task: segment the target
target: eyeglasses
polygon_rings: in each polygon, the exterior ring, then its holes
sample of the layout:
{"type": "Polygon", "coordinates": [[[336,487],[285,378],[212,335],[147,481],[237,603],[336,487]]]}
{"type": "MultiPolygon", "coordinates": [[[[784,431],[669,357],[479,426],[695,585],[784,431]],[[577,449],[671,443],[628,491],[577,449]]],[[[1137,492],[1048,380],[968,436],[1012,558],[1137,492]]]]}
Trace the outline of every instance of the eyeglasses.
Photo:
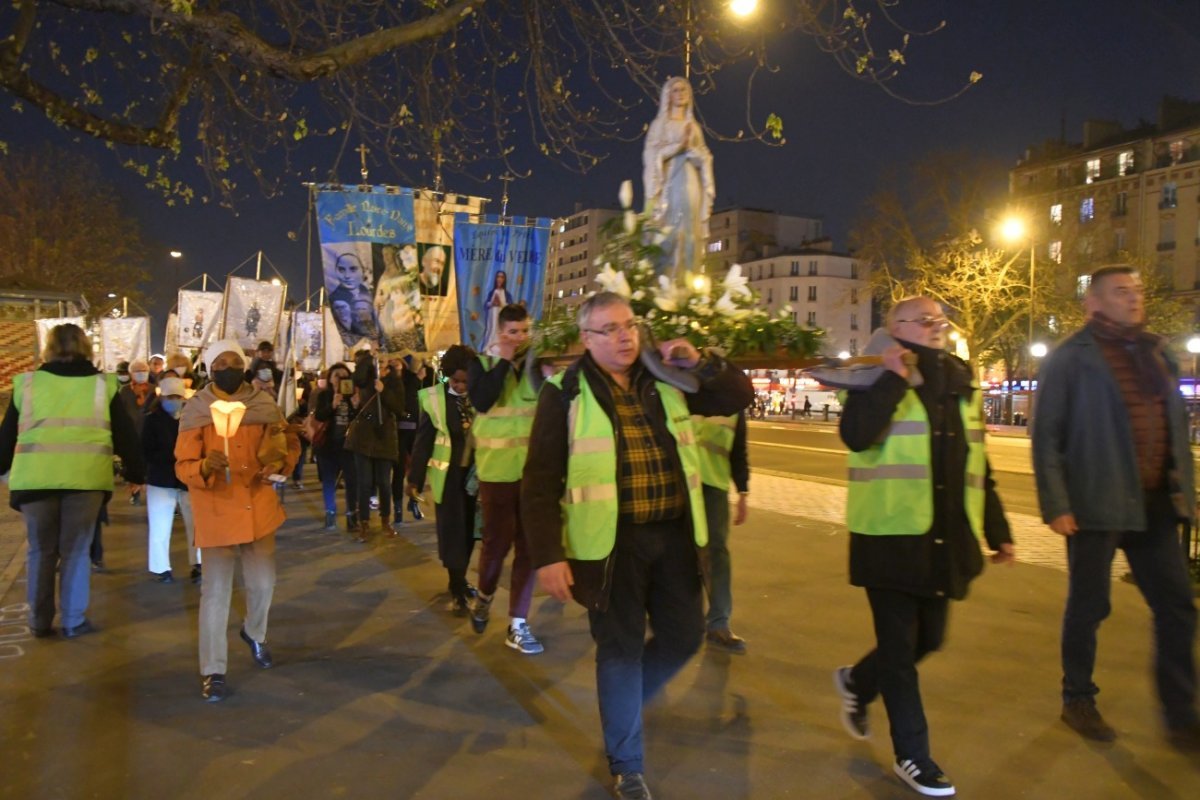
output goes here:
{"type": "Polygon", "coordinates": [[[949,320],[943,316],[923,315],[917,318],[896,320],[897,322],[906,323],[915,323],[926,329],[936,328],[943,329],[950,326],[949,320]]]}
{"type": "Polygon", "coordinates": [[[614,338],[623,332],[632,335],[637,329],[640,324],[640,320],[634,318],[623,324],[619,323],[611,323],[600,329],[581,329],[585,332],[591,333],[608,338],[614,338]]]}

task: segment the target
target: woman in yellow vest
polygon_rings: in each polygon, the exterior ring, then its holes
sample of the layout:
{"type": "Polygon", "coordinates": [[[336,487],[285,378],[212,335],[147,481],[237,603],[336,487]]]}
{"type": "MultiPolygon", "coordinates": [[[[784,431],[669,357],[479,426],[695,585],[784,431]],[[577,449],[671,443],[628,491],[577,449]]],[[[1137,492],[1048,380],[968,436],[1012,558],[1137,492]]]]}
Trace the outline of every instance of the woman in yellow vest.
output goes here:
{"type": "Polygon", "coordinates": [[[420,417],[408,475],[408,493],[411,498],[419,497],[428,476],[436,506],[436,525],[439,557],[448,573],[451,612],[465,617],[474,589],[467,581],[466,575],[474,545],[476,497],[467,487],[474,473],[473,411],[468,398],[468,369],[476,354],[465,345],[458,344],[449,348],[442,357],[440,367],[445,383],[439,382],[419,392],[420,417]]]}
{"type": "Polygon", "coordinates": [[[92,365],[92,345],[82,328],[70,324],[56,326],[49,335],[41,366],[36,372],[19,374],[14,380],[12,401],[0,426],[0,474],[9,474],[10,505],[23,514],[27,528],[27,592],[30,628],[37,638],[53,635],[55,573],[59,574],[59,600],[63,635],[70,639],[95,629],[85,616],[89,601],[90,583],[89,551],[99,513],[113,492],[113,454],[121,456],[127,482],[140,485],[144,480],[144,466],[137,430],[118,397],[116,376],[102,374],[92,365]]]}

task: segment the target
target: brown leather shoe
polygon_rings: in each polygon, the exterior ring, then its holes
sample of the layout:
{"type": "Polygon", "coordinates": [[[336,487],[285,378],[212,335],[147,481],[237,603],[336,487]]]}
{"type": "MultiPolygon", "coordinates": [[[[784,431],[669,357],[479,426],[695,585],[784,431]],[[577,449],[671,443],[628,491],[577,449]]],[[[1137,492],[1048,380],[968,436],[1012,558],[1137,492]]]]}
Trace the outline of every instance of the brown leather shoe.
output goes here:
{"type": "Polygon", "coordinates": [[[709,644],[718,647],[734,654],[746,654],[746,643],[744,639],[732,633],[728,628],[709,630],[705,636],[709,644]]]}
{"type": "Polygon", "coordinates": [[[1087,697],[1070,699],[1064,703],[1061,718],[1066,724],[1086,739],[1102,742],[1113,742],[1117,737],[1116,731],[1104,720],[1092,699],[1087,697]]]}

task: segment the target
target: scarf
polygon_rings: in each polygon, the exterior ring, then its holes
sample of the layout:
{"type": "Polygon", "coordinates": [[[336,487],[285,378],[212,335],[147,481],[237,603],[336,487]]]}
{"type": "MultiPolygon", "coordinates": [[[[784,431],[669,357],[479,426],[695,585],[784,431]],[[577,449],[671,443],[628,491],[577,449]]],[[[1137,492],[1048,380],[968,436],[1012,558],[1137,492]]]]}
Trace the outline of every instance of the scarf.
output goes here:
{"type": "Polygon", "coordinates": [[[1096,337],[1104,340],[1123,343],[1135,356],[1133,360],[1143,386],[1147,387],[1157,396],[1163,396],[1170,386],[1170,374],[1164,354],[1165,341],[1162,337],[1145,330],[1145,323],[1130,325],[1123,325],[1105,316],[1102,312],[1095,311],[1086,325],[1096,337]]]}
{"type": "MultiPolygon", "coordinates": [[[[237,392],[228,399],[243,403],[247,406],[242,425],[268,425],[284,421],[282,413],[271,396],[254,388],[244,382],[237,392]]],[[[180,422],[180,430],[185,431],[213,424],[210,407],[213,402],[219,399],[215,393],[213,384],[209,384],[199,391],[185,404],[180,422]]]]}

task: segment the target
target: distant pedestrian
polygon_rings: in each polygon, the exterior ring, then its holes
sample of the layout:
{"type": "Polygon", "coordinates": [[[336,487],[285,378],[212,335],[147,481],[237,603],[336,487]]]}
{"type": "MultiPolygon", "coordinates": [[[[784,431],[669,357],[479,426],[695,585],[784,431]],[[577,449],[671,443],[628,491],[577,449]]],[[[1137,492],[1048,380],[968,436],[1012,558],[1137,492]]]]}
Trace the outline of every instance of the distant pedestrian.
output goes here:
{"type": "Polygon", "coordinates": [[[803,416],[807,418],[811,418],[812,414],[812,405],[811,400],[807,395],[804,399],[803,410],[803,416]]]}
{"type": "Polygon", "coordinates": [[[116,377],[100,374],[92,364],[92,343],[80,327],[67,323],[51,329],[43,356],[44,363],[35,371],[14,377],[12,401],[0,426],[0,473],[9,475],[9,505],[23,514],[27,531],[27,595],[30,627],[35,637],[53,636],[55,580],[58,576],[60,621],[64,636],[72,638],[95,630],[86,616],[90,591],[89,551],[102,507],[113,492],[113,451],[121,457],[127,481],[140,485],[143,481],[143,463],[137,432],[118,397],[116,377]]]}
{"type": "Polygon", "coordinates": [[[953,784],[932,758],[916,665],[927,655],[942,648],[951,599],[961,600],[984,564],[977,538],[983,537],[994,551],[992,563],[1011,563],[1015,555],[1008,525],[992,479],[985,450],[981,391],[968,364],[945,352],[947,320],[937,302],[923,296],[899,301],[888,315],[888,332],[899,341],[882,354],[885,371],[869,389],[847,392],[840,424],[841,437],[850,451],[847,521],[850,532],[850,583],[865,588],[873,619],[877,645],[855,665],[836,669],[833,680],[842,700],[842,723],[853,739],[869,738],[868,706],[882,693],[890,725],[896,775],[915,792],[933,797],[955,794],[953,784]],[[903,358],[914,352],[923,382],[914,388],[908,383],[912,369],[903,358]]]}
{"type": "Polygon", "coordinates": [[[702,357],[685,339],[662,343],[663,358],[672,353],[675,366],[694,370],[702,383],[700,391],[688,395],[654,377],[639,363],[639,327],[627,300],[611,292],[600,292],[585,300],[578,313],[585,353],[570,367],[547,381],[540,392],[521,489],[523,523],[540,583],[557,600],[575,599],[588,610],[590,629],[596,645],[596,681],[605,748],[617,798],[648,798],[644,773],[642,708],[696,652],[704,638],[703,594],[698,552],[708,541],[699,459],[691,415],[718,416],[736,413],[753,402],[753,388],[744,373],[715,354],[702,357]]]}
{"type": "Polygon", "coordinates": [[[1185,404],[1177,388],[1179,373],[1165,338],[1146,332],[1143,282],[1131,266],[1117,265],[1093,272],[1084,302],[1091,317],[1084,328],[1061,343],[1042,365],[1032,432],[1033,461],[1043,520],[1066,541],[1069,586],[1062,628],[1062,720],[1087,739],[1110,741],[1117,735],[1095,706],[1098,688],[1093,679],[1099,626],[1110,612],[1110,569],[1115,550],[1124,550],[1134,578],[1154,617],[1156,687],[1169,740],[1181,748],[1200,751],[1200,717],[1196,703],[1197,674],[1194,660],[1197,614],[1179,533],[1179,525],[1190,525],[1195,514],[1195,486],[1185,404]]]}
{"type": "Polygon", "coordinates": [[[199,660],[203,699],[212,703],[226,698],[227,630],[236,559],[240,556],[246,597],[246,613],[239,637],[248,644],[254,662],[264,670],[274,664],[266,643],[268,616],[275,583],[275,532],[286,518],[279,497],[268,477],[289,472],[299,455],[299,440],[291,433],[274,399],[245,381],[246,359],[236,340],[223,340],[210,345],[204,354],[213,381],[193,397],[185,407],[176,448],[176,473],[192,493],[196,542],[202,552],[204,576],[199,613],[199,660]],[[242,403],[246,411],[234,436],[226,443],[213,426],[212,406],[217,400],[242,403]]]}
{"type": "Polygon", "coordinates": [[[146,490],[148,525],[148,568],[158,583],[172,583],[174,579],[170,558],[170,541],[177,508],[185,529],[187,558],[193,583],[201,578],[200,553],[196,546],[191,499],[186,485],[177,477],[175,451],[186,389],[183,379],[168,371],[159,383],[160,394],[147,415],[142,436],[142,448],[147,467],[146,490]]]}
{"type": "Polygon", "coordinates": [[[436,508],[436,527],[439,559],[447,570],[451,612],[458,616],[466,616],[475,589],[468,583],[466,575],[475,541],[476,494],[474,490],[475,478],[474,410],[468,397],[468,373],[476,354],[468,346],[457,344],[446,350],[439,364],[445,380],[420,391],[419,402],[421,413],[413,449],[407,483],[410,498],[418,499],[428,478],[436,508]]]}

